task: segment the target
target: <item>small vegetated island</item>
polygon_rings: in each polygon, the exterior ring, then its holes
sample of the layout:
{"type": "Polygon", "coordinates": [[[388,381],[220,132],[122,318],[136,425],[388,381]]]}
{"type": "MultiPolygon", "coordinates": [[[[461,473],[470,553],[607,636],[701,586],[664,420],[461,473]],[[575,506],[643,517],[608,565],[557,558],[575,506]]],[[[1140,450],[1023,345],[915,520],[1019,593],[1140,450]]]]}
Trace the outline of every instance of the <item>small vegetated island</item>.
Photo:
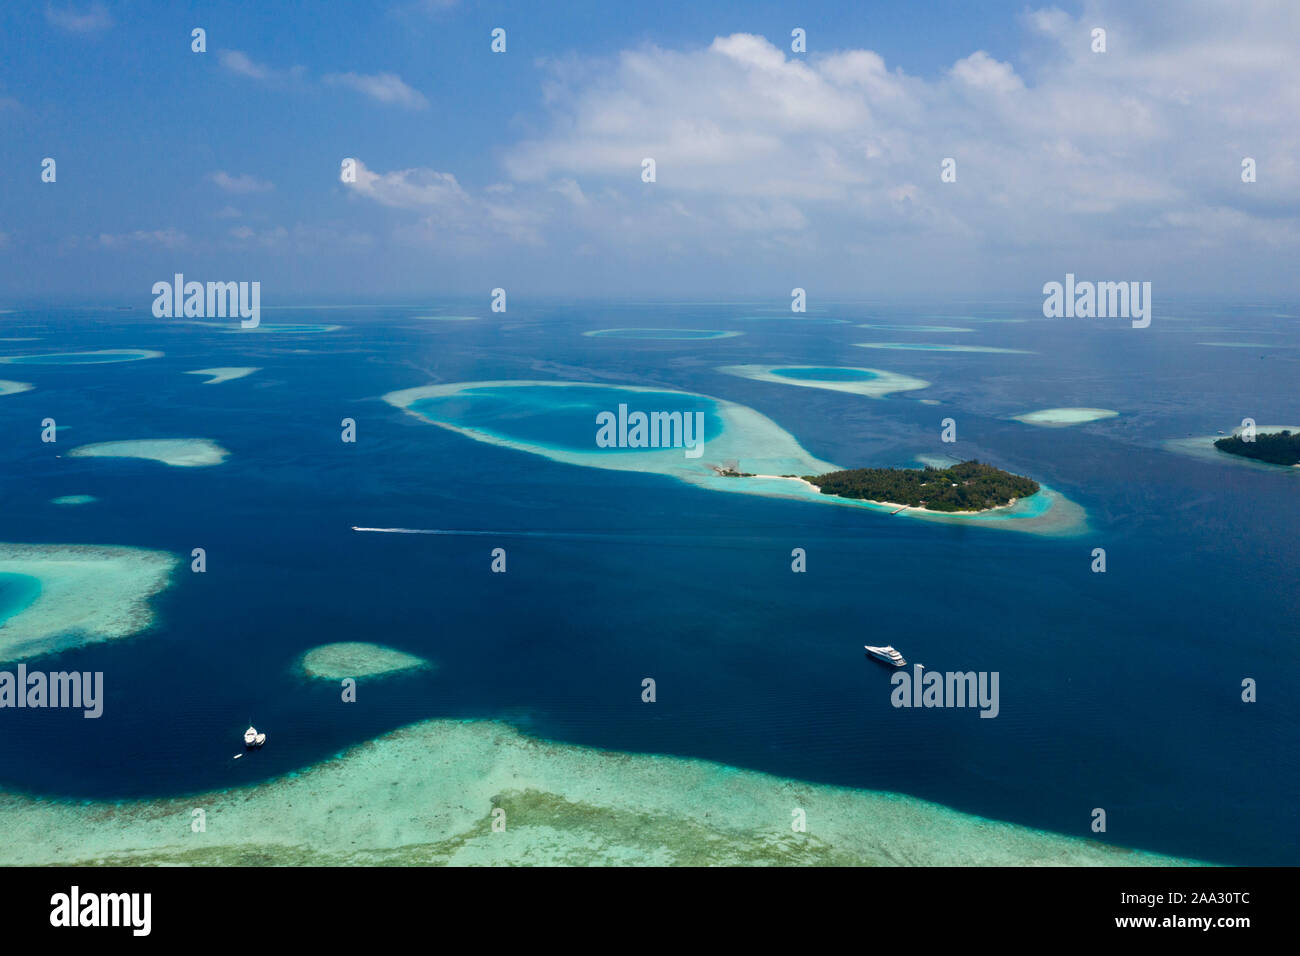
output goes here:
{"type": "Polygon", "coordinates": [[[803,480],[819,488],[822,493],[841,497],[891,503],[940,512],[974,512],[1007,505],[1039,491],[1040,485],[1030,478],[1015,475],[976,460],[972,460],[944,468],[929,466],[919,469],[873,468],[841,470],[817,476],[804,476],[803,480]]]}
{"type": "Polygon", "coordinates": [[[1245,441],[1239,434],[1218,439],[1214,443],[1216,448],[1227,453],[1247,458],[1274,464],[1288,466],[1300,465],[1300,433],[1294,433],[1288,430],[1272,433],[1257,433],[1253,441],[1245,441]]]}

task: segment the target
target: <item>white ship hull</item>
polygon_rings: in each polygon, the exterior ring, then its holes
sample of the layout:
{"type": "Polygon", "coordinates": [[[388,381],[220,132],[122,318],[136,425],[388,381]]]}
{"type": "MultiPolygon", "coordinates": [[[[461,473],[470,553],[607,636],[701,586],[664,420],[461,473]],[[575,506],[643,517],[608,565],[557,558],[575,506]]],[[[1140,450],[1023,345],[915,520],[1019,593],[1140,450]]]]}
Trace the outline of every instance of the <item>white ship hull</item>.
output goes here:
{"type": "Polygon", "coordinates": [[[898,667],[906,666],[906,661],[899,652],[891,646],[876,647],[868,645],[864,645],[866,652],[875,658],[885,663],[898,667]]]}

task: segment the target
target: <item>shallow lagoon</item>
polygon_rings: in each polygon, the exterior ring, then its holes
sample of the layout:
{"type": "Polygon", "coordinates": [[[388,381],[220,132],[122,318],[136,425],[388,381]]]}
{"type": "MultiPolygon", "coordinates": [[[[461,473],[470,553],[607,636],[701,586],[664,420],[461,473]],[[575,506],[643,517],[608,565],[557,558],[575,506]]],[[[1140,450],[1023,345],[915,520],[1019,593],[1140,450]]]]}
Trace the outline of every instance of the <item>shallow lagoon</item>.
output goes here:
{"type": "Polygon", "coordinates": [[[0,356],[0,362],[9,364],[32,365],[80,365],[103,364],[160,358],[164,354],[160,351],[133,349],[108,349],[81,352],[47,353],[18,356],[0,356]]]}
{"type": "Polygon", "coordinates": [[[1028,350],[985,346],[917,343],[879,342],[881,343],[855,343],[855,347],[888,350],[985,353],[1014,354],[1033,354],[1028,350]]]}
{"type": "Polygon", "coordinates": [[[422,419],[476,440],[542,456],[571,465],[659,474],[712,490],[790,499],[861,509],[940,523],[964,523],[991,529],[1024,531],[1044,535],[1077,535],[1087,529],[1084,509],[1040,482],[1041,492],[1003,507],[979,513],[942,513],[824,494],[796,476],[821,474],[846,467],[817,459],[772,420],[745,406],[708,396],[644,388],[569,382],[497,381],[428,386],[388,393],[383,399],[422,419]],[[682,447],[598,449],[595,443],[595,412],[615,409],[621,404],[640,411],[699,410],[705,414],[706,438],[701,455],[689,455],[682,447]],[[749,477],[728,477],[718,473],[724,466],[749,473],[749,477]]]}
{"type": "Polygon", "coordinates": [[[271,863],[305,865],[900,865],[1181,865],[1191,861],[1118,848],[972,816],[901,795],[811,784],[699,760],[611,753],[531,738],[499,722],[426,721],[399,729],[314,767],[260,785],[159,801],[75,804],[0,793],[6,838],[0,845],[0,865],[243,865],[271,863]],[[194,807],[205,809],[206,831],[195,834],[189,826],[194,807]],[[791,807],[806,814],[807,832],[793,833],[791,807]],[[507,830],[493,832],[493,808],[506,811],[507,830]]]}
{"type": "MultiPolygon", "coordinates": [[[[1300,474],[1300,468],[1256,460],[1220,450],[1214,444],[1218,439],[1228,437],[1222,434],[1176,439],[1170,439],[1163,442],[1163,447],[1169,451],[1194,458],[1204,462],[1250,468],[1267,472],[1300,474]]],[[[1300,434],[1300,425],[1257,425],[1256,434],[1268,434],[1285,430],[1300,434]]],[[[1231,435],[1238,435],[1242,430],[1240,425],[1231,430],[1231,435]]]]}
{"type": "Polygon", "coordinates": [[[5,618],[0,633],[0,662],[25,659],[90,643],[126,637],[144,630],[153,622],[149,599],[166,587],[178,559],[166,553],[135,548],[74,545],[0,544],[0,578],[8,584],[0,594],[0,613],[5,618]]]}
{"type": "Polygon", "coordinates": [[[660,340],[682,340],[687,341],[732,338],[744,334],[738,331],[729,331],[694,329],[615,328],[583,332],[584,336],[606,338],[660,340]]]}

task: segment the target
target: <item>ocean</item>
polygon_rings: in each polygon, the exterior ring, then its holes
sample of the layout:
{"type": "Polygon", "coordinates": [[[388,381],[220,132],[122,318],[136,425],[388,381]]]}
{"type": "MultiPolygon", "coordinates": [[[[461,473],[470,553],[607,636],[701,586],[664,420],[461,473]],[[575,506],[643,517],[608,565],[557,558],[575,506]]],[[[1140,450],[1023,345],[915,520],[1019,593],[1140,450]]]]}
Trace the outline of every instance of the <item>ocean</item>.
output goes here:
{"type": "MultiPolygon", "coordinates": [[[[1229,431],[1248,417],[1262,425],[1300,422],[1300,311],[1293,305],[1157,304],[1149,329],[1120,320],[1043,319],[1040,302],[950,306],[834,302],[795,317],[779,303],[537,302],[513,295],[505,315],[464,300],[418,306],[263,307],[261,328],[246,332],[106,308],[20,310],[3,316],[5,356],[115,349],[159,350],[161,358],[94,364],[0,364],[0,376],[35,386],[0,398],[2,542],[130,546],[171,552],[182,560],[147,632],[27,661],[29,667],[105,673],[104,716],[90,721],[73,709],[0,712],[0,787],[76,801],[173,796],[264,780],[305,767],[393,728],[429,717],[506,719],[531,735],[606,750],[691,756],[818,783],[897,792],[1044,830],[1224,864],[1295,864],[1300,856],[1299,639],[1300,472],[1178,453],[1165,442],[1229,431]],[[706,489],[661,475],[576,466],[438,428],[383,401],[385,393],[422,385],[509,380],[566,381],[697,393],[755,408],[797,439],[811,456],[843,466],[916,466],[918,455],[978,459],[1045,483],[1085,509],[1089,529],[1075,536],[1048,536],[706,489]],[[862,644],[889,644],[933,670],[1000,673],[998,718],[961,708],[893,708],[888,668],[863,657],[862,644]],[[361,684],[355,704],[341,705],[338,685],[299,677],[294,661],[309,648],[336,641],[372,641],[430,659],[434,669],[361,684]],[[717,369],[754,364],[883,369],[932,384],[882,398],[740,378],[717,369]],[[180,468],[143,460],[69,457],[80,444],[154,438],[208,438],[231,452],[220,466],[180,468]],[[1116,410],[1118,417],[1059,429],[1010,420],[1038,409],[1077,406],[1116,410]],[[741,332],[725,337],[582,334],[611,328],[741,332]],[[253,375],[210,386],[189,370],[256,365],[253,375]],[[268,747],[232,763],[250,721],[270,734],[268,747]],[[859,348],[856,343],[971,345],[1017,352],[859,348]],[[374,534],[353,527],[435,529],[459,534],[374,534]],[[506,549],[507,573],[492,573],[492,549],[506,549]],[[84,493],[96,501],[61,507],[50,499],[84,493]],[[45,418],[57,421],[57,443],[40,441],[45,418]],[[1090,831],[1094,808],[1106,810],[1107,832],[1090,831]],[[791,572],[794,548],[806,551],[807,572],[791,572]],[[192,549],[205,550],[206,571],[190,571],[192,549]],[[643,679],[655,680],[656,702],[642,702],[643,679]],[[341,441],[344,418],[355,421],[356,442],[341,441]],[[944,419],[954,420],[957,442],[941,441],[944,419]],[[1257,702],[1241,700],[1245,679],[1257,683],[1257,702]],[[1095,548],[1105,549],[1106,573],[1093,573],[1095,548]]],[[[580,442],[587,410],[512,424],[509,404],[493,408],[500,427],[565,446],[580,442]]],[[[25,580],[0,574],[0,621],[32,597],[25,580]]]]}

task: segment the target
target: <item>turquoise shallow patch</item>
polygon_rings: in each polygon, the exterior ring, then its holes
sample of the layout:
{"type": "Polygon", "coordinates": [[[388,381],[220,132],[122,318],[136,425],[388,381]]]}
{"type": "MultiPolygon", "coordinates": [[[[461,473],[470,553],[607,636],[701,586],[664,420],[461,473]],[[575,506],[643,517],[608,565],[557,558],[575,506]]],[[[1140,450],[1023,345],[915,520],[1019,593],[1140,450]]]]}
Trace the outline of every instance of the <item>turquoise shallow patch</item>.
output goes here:
{"type": "MultiPolygon", "coordinates": [[[[824,474],[844,467],[814,458],[784,429],[753,409],[723,399],[667,390],[573,382],[550,382],[514,380],[458,383],[424,386],[387,393],[383,400],[431,423],[473,439],[579,466],[666,475],[709,490],[784,498],[899,515],[900,521],[971,522],[981,526],[1050,535],[1080,534],[1087,529],[1083,509],[1042,485],[1040,493],[1006,508],[971,514],[951,514],[826,495],[798,476],[824,474]],[[679,448],[637,448],[613,453],[594,444],[595,410],[613,410],[621,400],[634,410],[654,410],[654,405],[711,407],[722,425],[706,425],[706,440],[694,456],[679,448]],[[558,411],[591,425],[562,424],[563,434],[556,435],[558,411]]],[[[844,390],[879,389],[879,382],[819,383],[767,378],[788,385],[844,390]]],[[[767,366],[735,366],[720,371],[754,379],[767,366]]],[[[874,369],[884,378],[893,373],[874,369]]]]}
{"type": "Polygon", "coordinates": [[[786,378],[808,381],[834,381],[838,382],[875,380],[880,377],[878,373],[866,369],[819,367],[787,367],[770,369],[770,374],[786,378]]]}
{"type": "Polygon", "coordinates": [[[41,584],[39,578],[17,573],[0,573],[0,624],[29,607],[41,594],[41,584]]]}
{"type": "Polygon", "coordinates": [[[950,352],[992,353],[1011,354],[1033,354],[1028,350],[982,346],[958,345],[923,343],[873,342],[869,343],[854,343],[856,347],[890,350],[950,352]]]}
{"type": "Polygon", "coordinates": [[[56,497],[52,499],[50,503],[61,506],[72,506],[92,503],[97,500],[94,496],[86,494],[75,494],[56,497]]]}
{"type": "Polygon", "coordinates": [[[457,393],[420,399],[410,405],[410,410],[436,423],[490,434],[504,440],[543,446],[551,449],[589,453],[620,454],[646,451],[639,448],[599,448],[596,443],[598,413],[609,411],[617,417],[619,404],[628,405],[628,412],[704,413],[705,442],[718,438],[724,428],[715,402],[709,398],[674,392],[632,391],[613,386],[591,385],[571,385],[564,387],[517,385],[506,387],[489,386],[469,387],[457,393]]]}
{"type": "Polygon", "coordinates": [[[631,339],[672,340],[697,340],[718,339],[738,336],[743,333],[732,331],[689,329],[616,328],[590,331],[582,333],[586,336],[631,339]]]}
{"type": "Polygon", "coordinates": [[[72,365],[101,364],[131,361],[160,357],[163,353],[149,350],[127,349],[103,350],[79,352],[51,353],[16,356],[0,356],[0,362],[21,365],[72,365]]]}

